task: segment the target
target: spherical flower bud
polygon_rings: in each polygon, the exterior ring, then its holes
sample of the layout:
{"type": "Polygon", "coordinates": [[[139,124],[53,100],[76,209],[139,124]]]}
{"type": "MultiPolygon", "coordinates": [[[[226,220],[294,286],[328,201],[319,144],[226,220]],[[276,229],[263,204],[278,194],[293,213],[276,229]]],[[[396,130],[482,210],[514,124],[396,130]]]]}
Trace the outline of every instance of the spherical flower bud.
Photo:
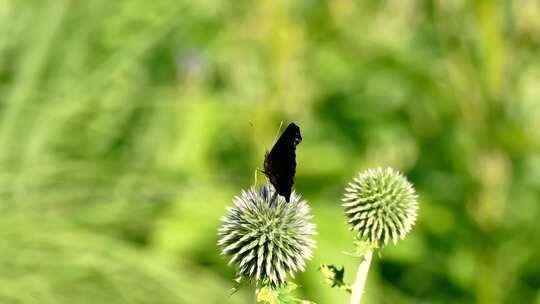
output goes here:
{"type": "Polygon", "coordinates": [[[365,240],[379,247],[386,245],[390,239],[395,244],[399,238],[403,239],[412,228],[416,220],[418,207],[417,196],[413,187],[402,174],[390,168],[379,168],[368,170],[360,174],[346,187],[344,196],[342,200],[345,212],[350,229],[356,233],[356,239],[365,240]]]}
{"type": "Polygon", "coordinates": [[[218,231],[219,239],[218,244],[222,249],[222,255],[230,256],[229,266],[233,264],[237,266],[237,280],[246,280],[254,281],[259,286],[268,286],[272,288],[284,286],[288,275],[294,277],[295,272],[305,270],[305,261],[312,258],[312,249],[315,245],[315,241],[309,237],[316,234],[315,225],[309,222],[311,218],[308,205],[297,193],[293,192],[288,203],[269,185],[262,185],[258,191],[253,187],[247,191],[242,191],[240,196],[235,197],[233,201],[235,206],[228,209],[228,214],[222,218],[222,225],[218,231]]]}

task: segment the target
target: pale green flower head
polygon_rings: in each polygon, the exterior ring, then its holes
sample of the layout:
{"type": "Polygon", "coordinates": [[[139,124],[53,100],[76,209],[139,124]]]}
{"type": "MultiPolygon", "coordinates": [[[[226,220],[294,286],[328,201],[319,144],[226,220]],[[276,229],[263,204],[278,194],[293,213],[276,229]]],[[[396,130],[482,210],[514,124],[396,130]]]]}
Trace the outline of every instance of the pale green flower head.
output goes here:
{"type": "Polygon", "coordinates": [[[418,208],[417,196],[411,183],[399,172],[391,168],[379,168],[368,170],[359,174],[346,188],[342,199],[346,217],[351,230],[355,232],[358,240],[367,241],[378,247],[382,247],[387,244],[390,239],[395,245],[399,239],[403,239],[415,224],[418,208]]]}
{"type": "Polygon", "coordinates": [[[276,194],[273,188],[268,185],[262,185],[258,191],[253,187],[246,191],[242,191],[240,196],[235,197],[233,201],[235,206],[228,209],[228,214],[222,218],[222,224],[218,231],[219,238],[218,245],[223,249],[221,254],[231,257],[228,265],[237,265],[237,281],[246,279],[255,282],[258,286],[280,287],[285,285],[288,276],[294,277],[295,272],[305,270],[305,261],[312,258],[312,249],[316,242],[310,237],[316,234],[315,225],[309,222],[311,218],[308,205],[297,193],[293,192],[288,204],[282,196],[276,194]]]}

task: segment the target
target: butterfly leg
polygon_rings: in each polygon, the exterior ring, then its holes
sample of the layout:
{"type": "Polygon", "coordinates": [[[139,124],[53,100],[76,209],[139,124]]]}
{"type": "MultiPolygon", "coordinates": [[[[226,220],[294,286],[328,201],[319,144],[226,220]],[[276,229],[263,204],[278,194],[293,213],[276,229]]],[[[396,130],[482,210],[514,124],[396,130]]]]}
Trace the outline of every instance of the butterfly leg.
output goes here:
{"type": "Polygon", "coordinates": [[[253,187],[256,187],[257,185],[257,179],[258,171],[261,169],[257,168],[254,171],[254,182],[253,187]]]}
{"type": "Polygon", "coordinates": [[[258,186],[257,185],[258,176],[258,172],[260,172],[264,174],[264,171],[262,170],[258,167],[256,167],[256,169],[254,171],[254,187],[258,186]]]}
{"type": "Polygon", "coordinates": [[[258,176],[258,172],[260,172],[266,175],[265,171],[260,169],[261,168],[257,167],[256,168],[254,172],[254,186],[258,185],[257,184],[258,176]]]}

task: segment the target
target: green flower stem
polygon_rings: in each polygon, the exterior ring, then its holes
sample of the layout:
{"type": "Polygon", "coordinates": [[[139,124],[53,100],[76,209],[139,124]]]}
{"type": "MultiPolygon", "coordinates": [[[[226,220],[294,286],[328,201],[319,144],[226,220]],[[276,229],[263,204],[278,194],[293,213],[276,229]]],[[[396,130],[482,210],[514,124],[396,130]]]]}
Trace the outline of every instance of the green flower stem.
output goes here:
{"type": "Polygon", "coordinates": [[[352,287],[352,294],[350,304],[360,304],[363,293],[364,288],[368,273],[372,257],[372,250],[368,250],[358,268],[357,276],[355,281],[352,287]]]}

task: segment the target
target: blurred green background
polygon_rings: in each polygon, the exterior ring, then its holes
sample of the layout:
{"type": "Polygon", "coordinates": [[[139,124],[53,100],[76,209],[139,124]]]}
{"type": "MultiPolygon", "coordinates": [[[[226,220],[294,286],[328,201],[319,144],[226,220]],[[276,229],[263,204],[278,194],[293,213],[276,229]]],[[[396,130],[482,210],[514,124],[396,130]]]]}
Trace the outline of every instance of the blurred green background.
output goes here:
{"type": "Polygon", "coordinates": [[[540,303],[540,2],[533,0],[436,1],[262,0],[258,1],[180,0],[106,0],[78,1],[0,0],[0,303],[249,303],[252,291],[247,288],[228,298],[234,273],[217,249],[217,228],[233,196],[253,183],[253,170],[262,163],[265,150],[271,148],[280,121],[298,123],[304,139],[298,147],[296,188],[311,204],[318,228],[318,247],[306,273],[298,274],[299,296],[320,303],[345,303],[349,297],[324,285],[316,268],[321,262],[346,266],[346,278],[352,282],[357,261],[341,252],[352,250],[352,237],[344,222],[339,201],[345,184],[359,171],[374,166],[392,166],[403,171],[418,189],[421,207],[417,226],[406,240],[387,248],[374,260],[368,282],[365,303],[540,303]]]}

